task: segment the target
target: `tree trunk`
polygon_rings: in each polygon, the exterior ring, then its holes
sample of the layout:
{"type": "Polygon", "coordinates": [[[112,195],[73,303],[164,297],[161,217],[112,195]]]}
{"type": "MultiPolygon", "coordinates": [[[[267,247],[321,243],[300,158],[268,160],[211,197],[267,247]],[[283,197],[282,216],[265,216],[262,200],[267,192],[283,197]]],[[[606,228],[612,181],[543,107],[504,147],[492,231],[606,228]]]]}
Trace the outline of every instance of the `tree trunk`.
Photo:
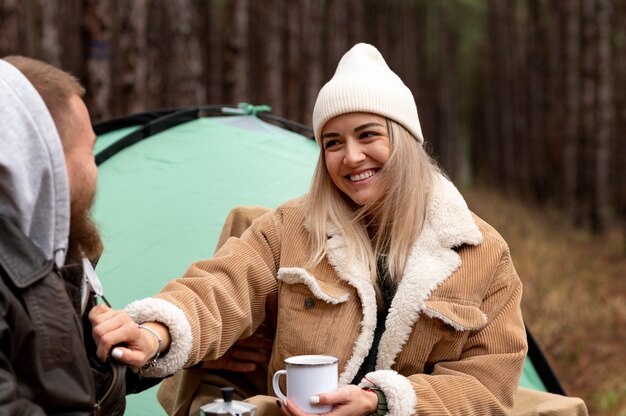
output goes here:
{"type": "Polygon", "coordinates": [[[61,13],[63,24],[60,32],[63,45],[61,58],[63,63],[63,68],[78,77],[82,78],[85,70],[84,63],[84,54],[82,28],[81,20],[84,13],[82,0],[70,0],[63,2],[64,6],[61,13]]]}
{"type": "Polygon", "coordinates": [[[456,179],[460,171],[459,167],[460,155],[460,134],[458,104],[458,94],[456,86],[458,75],[455,70],[457,66],[455,61],[456,51],[456,43],[454,27],[451,23],[451,16],[452,10],[447,2],[438,2],[439,12],[439,41],[438,64],[439,68],[438,105],[439,112],[438,119],[438,129],[439,133],[438,142],[439,156],[442,165],[452,178],[456,179]]]}
{"type": "Polygon", "coordinates": [[[168,17],[165,12],[164,0],[154,0],[148,2],[147,29],[147,66],[148,70],[146,82],[147,87],[145,101],[147,109],[158,109],[170,106],[168,100],[170,92],[168,89],[168,76],[170,69],[170,65],[165,65],[163,57],[163,50],[169,51],[171,48],[170,23],[168,17]]]}
{"type": "Polygon", "coordinates": [[[595,100],[597,80],[595,70],[595,61],[596,57],[595,50],[597,46],[597,35],[594,10],[595,0],[582,1],[582,29],[581,65],[582,97],[581,101],[582,145],[579,162],[581,167],[578,194],[578,204],[580,208],[576,222],[579,226],[590,227],[590,220],[593,208],[593,188],[595,184],[593,176],[595,169],[594,163],[595,155],[593,135],[595,135],[595,100]]]}
{"type": "Polygon", "coordinates": [[[111,14],[110,10],[111,2],[107,1],[85,0],[85,14],[86,40],[88,47],[86,62],[86,85],[88,93],[87,102],[93,120],[104,120],[111,117],[111,79],[110,62],[111,14]]]}
{"type": "Polygon", "coordinates": [[[303,114],[300,103],[301,93],[301,51],[300,47],[303,40],[301,37],[300,23],[303,18],[301,11],[296,2],[291,1],[287,1],[286,11],[287,17],[287,27],[286,48],[287,52],[286,63],[286,70],[285,74],[286,78],[286,88],[282,91],[286,100],[286,116],[291,119],[299,121],[303,120],[303,114]]]}
{"type": "Polygon", "coordinates": [[[512,93],[514,100],[514,114],[513,121],[516,153],[515,164],[516,188],[527,195],[532,195],[533,187],[531,171],[536,162],[531,157],[531,147],[528,142],[530,135],[528,122],[532,110],[529,101],[530,97],[528,93],[530,86],[529,74],[530,70],[530,63],[533,59],[530,55],[531,48],[529,31],[532,26],[530,22],[528,3],[524,2],[517,8],[514,20],[511,24],[512,36],[514,47],[511,52],[514,64],[513,69],[512,93]]]}
{"type": "Polygon", "coordinates": [[[249,88],[248,81],[248,55],[249,51],[248,46],[249,0],[230,0],[227,4],[228,11],[227,28],[227,43],[225,57],[225,74],[224,78],[225,88],[225,97],[228,103],[234,104],[247,101],[249,88]]]}
{"type": "Polygon", "coordinates": [[[81,3],[77,0],[69,0],[62,2],[53,2],[49,0],[38,0],[41,19],[41,50],[38,57],[51,64],[73,73],[79,77],[82,69],[82,40],[80,34],[80,20],[82,16],[82,10],[81,3]]]}
{"type": "Polygon", "coordinates": [[[594,199],[592,215],[592,230],[597,234],[603,234],[607,229],[609,221],[609,210],[611,184],[609,176],[610,157],[611,119],[611,49],[611,14],[612,6],[610,0],[596,0],[595,13],[595,22],[597,34],[596,59],[597,77],[595,116],[597,126],[596,133],[593,137],[595,141],[595,170],[594,199]]]}
{"type": "Polygon", "coordinates": [[[226,23],[226,6],[222,0],[209,0],[205,20],[207,27],[206,53],[205,80],[207,95],[207,99],[210,104],[229,104],[228,100],[225,95],[225,86],[224,76],[225,66],[224,57],[225,53],[224,40],[225,27],[226,23]]]}
{"type": "Polygon", "coordinates": [[[112,114],[119,116],[146,111],[148,66],[147,20],[148,14],[148,0],[136,0],[128,4],[129,9],[116,14],[117,23],[112,44],[112,54],[115,58],[112,62],[112,71],[115,75],[112,80],[112,89],[114,93],[112,99],[112,114]]]}
{"type": "Polygon", "coordinates": [[[388,0],[385,2],[386,10],[384,16],[386,20],[381,22],[385,26],[386,45],[382,53],[391,69],[404,81],[405,75],[403,72],[404,65],[405,51],[402,49],[404,41],[407,35],[403,27],[399,24],[391,24],[391,22],[399,22],[402,20],[404,0],[388,0]]]}
{"type": "MultiPolygon", "coordinates": [[[[436,96],[436,91],[433,80],[431,76],[433,64],[427,45],[432,42],[432,34],[429,30],[431,23],[432,17],[427,3],[421,2],[416,5],[413,16],[416,28],[416,41],[419,46],[415,52],[419,66],[416,76],[417,86],[413,93],[417,104],[418,112],[425,141],[425,148],[428,152],[432,152],[433,141],[438,136],[437,127],[436,114],[433,103],[436,96]]],[[[375,14],[372,18],[375,23],[377,17],[375,14]]]]}
{"type": "Polygon", "coordinates": [[[621,221],[623,246],[624,251],[626,254],[626,168],[626,146],[624,146],[624,138],[626,138],[626,1],[623,0],[616,5],[615,14],[615,23],[613,27],[615,30],[615,50],[614,77],[615,87],[613,91],[615,92],[616,129],[613,135],[613,147],[612,154],[615,155],[613,162],[613,171],[612,176],[615,178],[613,190],[615,207],[621,221]]]}
{"type": "Polygon", "coordinates": [[[498,129],[501,109],[498,103],[498,89],[496,81],[496,75],[499,69],[498,48],[497,44],[500,40],[498,30],[498,20],[501,18],[496,8],[498,0],[489,0],[487,6],[487,38],[486,42],[487,46],[484,61],[488,63],[485,69],[483,83],[485,100],[484,121],[485,131],[484,144],[481,146],[476,146],[476,152],[474,158],[474,164],[477,174],[486,182],[492,184],[499,182],[500,176],[496,174],[498,167],[499,154],[498,147],[498,142],[499,138],[498,129]]]}
{"type": "MultiPolygon", "coordinates": [[[[193,8],[192,0],[167,0],[165,4],[165,13],[171,21],[171,48],[168,54],[168,59],[163,61],[162,65],[167,65],[171,68],[167,79],[170,105],[177,106],[192,106],[207,102],[205,89],[196,87],[201,83],[204,66],[198,36],[198,17],[193,8]]],[[[235,71],[237,75],[237,84],[240,89],[236,89],[235,96],[242,96],[241,100],[245,100],[248,92],[246,58],[247,51],[244,46],[248,43],[244,40],[240,45],[241,49],[239,59],[243,65],[235,71]]],[[[243,16],[238,24],[247,25],[247,9],[238,10],[243,16]]],[[[247,34],[243,31],[242,36],[247,34]]]]}
{"type": "Polygon", "coordinates": [[[345,1],[329,1],[327,4],[327,11],[328,15],[327,19],[327,29],[329,33],[327,53],[328,57],[328,70],[331,75],[334,71],[337,64],[343,55],[352,45],[348,45],[348,31],[349,21],[347,5],[345,1]]]}
{"type": "Polygon", "coordinates": [[[18,0],[0,0],[0,57],[16,54],[23,53],[24,49],[23,40],[24,38],[20,23],[25,19],[20,19],[20,10],[25,7],[25,2],[18,0]]]}
{"type": "Polygon", "coordinates": [[[419,92],[418,83],[419,62],[418,61],[418,52],[421,47],[418,37],[418,22],[416,22],[416,17],[420,11],[414,2],[407,2],[403,4],[403,12],[401,16],[401,25],[403,29],[402,44],[402,52],[404,56],[402,70],[403,76],[403,80],[413,94],[416,99],[419,92]]]}
{"type": "MultiPolygon", "coordinates": [[[[362,0],[348,0],[347,5],[347,15],[350,23],[347,26],[348,33],[347,44],[350,46],[362,42],[366,42],[366,35],[367,29],[365,26],[365,2],[362,0]]],[[[409,29],[407,26],[405,29],[409,29]]]]}
{"type": "Polygon", "coordinates": [[[261,18],[257,29],[258,35],[253,36],[259,41],[258,48],[252,48],[259,51],[260,55],[257,59],[260,64],[260,71],[258,71],[258,81],[254,86],[259,89],[259,100],[257,104],[267,104],[272,107],[273,113],[281,116],[285,114],[284,103],[283,72],[284,52],[282,45],[285,17],[284,0],[270,0],[262,2],[254,3],[259,9],[256,14],[261,18]]]}
{"type": "Polygon", "coordinates": [[[608,219],[607,199],[608,177],[608,142],[610,135],[610,114],[608,106],[609,100],[608,84],[610,75],[609,46],[610,39],[607,33],[609,22],[609,5],[606,0],[595,0],[583,3],[583,45],[582,49],[583,91],[582,101],[583,127],[583,150],[581,165],[584,169],[582,173],[579,191],[581,201],[582,210],[578,219],[579,224],[589,227],[594,233],[601,233],[605,230],[608,219]]]}
{"type": "Polygon", "coordinates": [[[42,52],[41,59],[54,66],[61,67],[61,54],[62,45],[60,41],[59,26],[60,18],[59,7],[54,7],[49,0],[39,0],[39,6],[41,13],[41,42],[42,52]]]}
{"type": "Polygon", "coordinates": [[[578,216],[578,206],[577,190],[579,186],[579,171],[580,133],[579,113],[581,84],[579,75],[580,65],[580,7],[579,0],[564,0],[562,4],[563,8],[564,28],[563,56],[564,78],[564,89],[563,102],[565,109],[563,128],[564,137],[563,162],[564,205],[571,220],[575,220],[578,216]]]}
{"type": "Polygon", "coordinates": [[[386,2],[375,1],[372,10],[374,13],[374,25],[369,28],[374,31],[375,39],[375,44],[381,52],[383,56],[388,56],[391,48],[389,32],[390,24],[390,9],[386,3],[386,2]]]}
{"type": "Polygon", "coordinates": [[[528,85],[526,81],[527,62],[526,55],[528,48],[523,29],[528,26],[526,8],[524,3],[512,5],[508,13],[508,23],[507,27],[508,37],[508,61],[510,81],[509,83],[511,136],[510,141],[512,164],[510,173],[511,177],[509,186],[523,193],[529,193],[530,168],[529,146],[520,145],[528,140],[527,124],[528,110],[526,91],[528,85]]]}
{"type": "Polygon", "coordinates": [[[542,17],[541,0],[529,0],[529,56],[528,61],[530,65],[528,69],[529,89],[529,119],[528,140],[527,144],[530,150],[530,159],[532,163],[531,174],[531,189],[535,197],[541,197],[546,194],[545,181],[546,162],[545,157],[545,118],[546,110],[544,93],[546,89],[545,78],[546,69],[543,65],[547,58],[544,53],[545,41],[541,23],[542,17]]]}
{"type": "Polygon", "coordinates": [[[545,169],[543,173],[543,177],[546,184],[545,194],[540,195],[541,199],[551,198],[561,203],[563,185],[561,181],[562,163],[562,152],[564,140],[563,135],[563,123],[565,115],[562,103],[563,97],[563,76],[564,72],[562,54],[563,47],[562,42],[562,14],[561,10],[564,5],[560,2],[548,2],[544,10],[546,17],[545,31],[547,36],[546,43],[547,49],[546,56],[547,60],[546,85],[546,102],[545,149],[545,169]]]}
{"type": "Polygon", "coordinates": [[[308,40],[302,44],[303,65],[303,79],[305,80],[302,90],[302,98],[303,114],[302,122],[308,125],[312,123],[312,113],[317,95],[322,86],[326,81],[324,78],[322,53],[323,23],[323,13],[324,9],[319,0],[303,0],[302,7],[302,13],[304,17],[302,25],[302,37],[308,40]]]}
{"type": "Polygon", "coordinates": [[[496,35],[499,39],[496,43],[497,53],[497,75],[496,79],[498,102],[500,112],[497,141],[500,149],[497,169],[498,175],[502,180],[501,184],[505,189],[509,190],[514,180],[515,152],[512,103],[512,95],[513,69],[510,55],[512,47],[510,32],[510,26],[513,21],[512,11],[514,4],[508,2],[494,1],[497,17],[496,35]]]}

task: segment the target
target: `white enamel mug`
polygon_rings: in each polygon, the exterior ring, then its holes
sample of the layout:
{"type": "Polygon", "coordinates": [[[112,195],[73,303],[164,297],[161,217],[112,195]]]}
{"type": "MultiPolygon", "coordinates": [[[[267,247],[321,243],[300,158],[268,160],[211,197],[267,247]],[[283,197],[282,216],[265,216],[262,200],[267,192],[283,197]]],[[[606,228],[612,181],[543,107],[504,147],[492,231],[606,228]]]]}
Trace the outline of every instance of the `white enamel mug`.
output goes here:
{"type": "Polygon", "coordinates": [[[285,396],[280,389],[279,382],[280,375],[286,375],[287,396],[287,400],[294,403],[297,407],[308,413],[324,413],[332,410],[332,405],[314,405],[310,403],[310,398],[321,393],[327,393],[337,390],[338,386],[338,357],[319,355],[302,355],[288,358],[284,360],[286,369],[277,371],[273,376],[272,382],[274,391],[277,397],[284,401],[285,396]]]}

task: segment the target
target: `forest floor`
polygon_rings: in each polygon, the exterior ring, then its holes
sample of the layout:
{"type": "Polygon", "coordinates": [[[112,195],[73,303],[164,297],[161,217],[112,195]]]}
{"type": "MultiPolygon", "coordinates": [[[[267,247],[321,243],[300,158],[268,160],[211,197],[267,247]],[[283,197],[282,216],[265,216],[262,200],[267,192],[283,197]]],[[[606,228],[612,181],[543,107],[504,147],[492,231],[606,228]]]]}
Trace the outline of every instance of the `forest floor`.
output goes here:
{"type": "Polygon", "coordinates": [[[616,229],[600,239],[571,227],[559,212],[479,187],[461,189],[471,209],[497,229],[509,244],[516,269],[524,284],[522,308],[526,322],[546,354],[568,395],[584,398],[591,414],[626,416],[626,243],[616,229]]]}

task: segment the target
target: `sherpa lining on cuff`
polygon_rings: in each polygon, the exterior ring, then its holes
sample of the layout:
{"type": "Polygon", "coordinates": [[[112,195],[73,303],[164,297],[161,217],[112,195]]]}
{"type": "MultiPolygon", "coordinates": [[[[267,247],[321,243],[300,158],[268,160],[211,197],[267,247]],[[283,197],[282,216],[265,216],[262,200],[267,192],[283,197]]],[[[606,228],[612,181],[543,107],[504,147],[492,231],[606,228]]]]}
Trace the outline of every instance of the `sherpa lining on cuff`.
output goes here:
{"type": "Polygon", "coordinates": [[[159,298],[147,298],[130,303],[124,310],[136,323],[141,324],[148,322],[158,322],[167,326],[170,333],[171,341],[170,347],[167,353],[161,357],[157,359],[156,366],[142,370],[143,375],[147,377],[164,377],[173,374],[181,369],[188,359],[192,345],[191,327],[183,311],[171,303],[159,298]]]}
{"type": "Polygon", "coordinates": [[[378,370],[367,374],[358,387],[377,387],[384,392],[387,402],[389,416],[409,416],[414,414],[417,402],[416,394],[410,381],[405,377],[392,370],[378,370]]]}

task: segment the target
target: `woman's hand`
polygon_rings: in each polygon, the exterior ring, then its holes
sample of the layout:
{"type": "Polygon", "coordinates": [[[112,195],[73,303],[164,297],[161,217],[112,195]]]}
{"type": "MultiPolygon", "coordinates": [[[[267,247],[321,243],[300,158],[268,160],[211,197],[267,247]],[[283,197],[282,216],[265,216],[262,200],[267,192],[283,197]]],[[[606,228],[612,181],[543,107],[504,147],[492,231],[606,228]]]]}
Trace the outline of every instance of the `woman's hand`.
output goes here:
{"type": "MultiPolygon", "coordinates": [[[[314,396],[319,398],[318,404],[331,404],[334,406],[332,411],[324,414],[330,416],[363,416],[370,415],[376,411],[378,402],[378,397],[374,392],[363,390],[359,387],[354,385],[348,385],[340,388],[334,392],[321,394],[314,396]]],[[[292,402],[288,401],[286,404],[282,402],[280,408],[282,414],[288,416],[306,416],[310,415],[297,408],[292,402]]]]}
{"type": "MultiPolygon", "coordinates": [[[[89,318],[92,324],[92,332],[97,348],[97,355],[100,360],[105,361],[110,353],[116,360],[135,368],[140,368],[155,355],[159,347],[157,338],[148,331],[140,328],[125,312],[111,309],[103,305],[97,305],[89,312],[89,318]]],[[[144,324],[158,332],[163,341],[161,352],[167,349],[170,343],[169,332],[164,325],[157,323],[144,324]]]]}

